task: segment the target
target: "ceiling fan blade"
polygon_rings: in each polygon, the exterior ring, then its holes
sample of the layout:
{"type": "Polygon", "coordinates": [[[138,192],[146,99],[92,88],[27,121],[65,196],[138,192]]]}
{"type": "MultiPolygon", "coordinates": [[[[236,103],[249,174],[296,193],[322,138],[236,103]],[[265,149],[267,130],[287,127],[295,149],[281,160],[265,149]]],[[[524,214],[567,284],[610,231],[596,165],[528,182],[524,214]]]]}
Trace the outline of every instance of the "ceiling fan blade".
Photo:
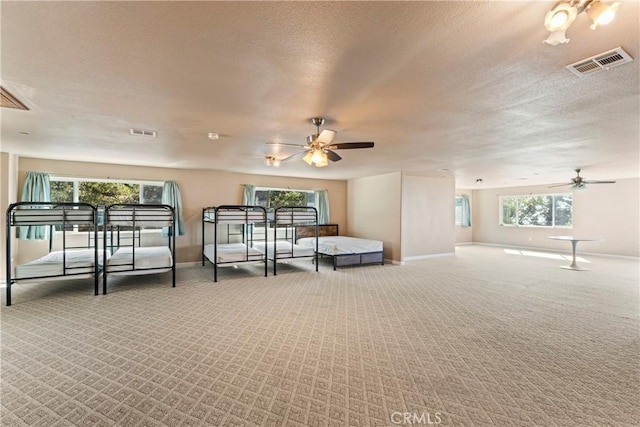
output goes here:
{"type": "Polygon", "coordinates": [[[328,147],[326,148],[333,149],[351,149],[370,148],[374,147],[374,142],[345,142],[347,143],[342,143],[332,144],[328,147]]]}
{"type": "Polygon", "coordinates": [[[332,142],[335,137],[337,133],[336,131],[327,129],[323,129],[320,133],[316,141],[322,144],[328,144],[332,142]]]}
{"type": "Polygon", "coordinates": [[[336,153],[335,152],[328,149],[327,149],[325,150],[324,150],[327,155],[328,159],[334,162],[338,161],[342,159],[343,158],[336,153]]]}
{"type": "Polygon", "coordinates": [[[280,160],[281,162],[296,158],[301,157],[308,152],[306,149],[305,151],[301,151],[293,154],[280,160]]]}
{"type": "Polygon", "coordinates": [[[298,144],[283,143],[275,142],[266,142],[266,145],[273,145],[284,146],[303,147],[303,148],[307,146],[306,145],[298,144]]]}
{"type": "Polygon", "coordinates": [[[572,183],[555,184],[548,186],[548,188],[558,187],[562,186],[566,186],[575,185],[575,183],[571,182],[572,183]]]}
{"type": "Polygon", "coordinates": [[[607,181],[591,180],[584,180],[582,181],[586,184],[607,184],[616,183],[616,181],[606,180],[607,181]]]}

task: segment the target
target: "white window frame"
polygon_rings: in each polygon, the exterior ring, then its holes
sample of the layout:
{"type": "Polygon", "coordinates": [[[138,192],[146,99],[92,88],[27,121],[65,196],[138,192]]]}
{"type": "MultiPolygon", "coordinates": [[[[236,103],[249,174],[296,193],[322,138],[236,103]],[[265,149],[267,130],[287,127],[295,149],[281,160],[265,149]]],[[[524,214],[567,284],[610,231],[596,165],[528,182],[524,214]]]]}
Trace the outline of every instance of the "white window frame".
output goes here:
{"type": "Polygon", "coordinates": [[[79,182],[93,182],[116,183],[138,185],[139,189],[139,199],[142,200],[143,192],[142,186],[158,186],[162,187],[165,183],[162,181],[128,180],[124,179],[100,178],[72,177],[50,175],[50,182],[73,182],[73,203],[79,203],[79,182]]]}
{"type": "MultiPolygon", "coordinates": [[[[310,194],[314,196],[314,202],[312,203],[307,202],[306,207],[312,207],[317,208],[316,204],[317,202],[315,199],[315,191],[313,190],[302,189],[290,188],[266,187],[260,187],[256,186],[254,189],[254,199],[255,197],[255,192],[260,191],[291,191],[310,194]]],[[[269,206],[267,209],[271,209],[269,206]]]]}
{"type": "MultiPolygon", "coordinates": [[[[79,184],[82,182],[94,182],[117,183],[138,185],[139,199],[142,200],[143,190],[143,186],[147,185],[150,186],[163,186],[165,181],[126,180],[128,179],[97,178],[77,177],[68,177],[64,176],[50,175],[50,182],[73,182],[73,203],[79,203],[79,184]]],[[[141,231],[144,233],[158,233],[162,232],[162,229],[149,229],[141,231]]],[[[76,224],[73,231],[75,233],[88,233],[79,231],[76,224]]],[[[59,230],[54,231],[57,235],[63,232],[59,230]]]]}
{"type": "Polygon", "coordinates": [[[499,225],[506,227],[531,228],[554,228],[569,229],[573,228],[573,216],[574,212],[573,207],[573,193],[539,193],[535,194],[530,194],[510,195],[500,196],[498,205],[499,213],[499,225]],[[541,196],[552,196],[552,225],[548,226],[538,225],[520,225],[518,215],[518,199],[522,197],[532,197],[541,196]],[[572,201],[571,222],[572,224],[567,226],[563,225],[555,225],[556,210],[555,197],[557,196],[571,196],[572,201]],[[514,224],[505,224],[503,220],[503,201],[508,198],[516,198],[516,219],[514,224]]]}
{"type": "Polygon", "coordinates": [[[455,225],[461,226],[462,224],[462,204],[461,206],[462,197],[463,196],[459,195],[455,197],[454,213],[454,217],[455,225]],[[460,202],[460,206],[458,206],[458,202],[460,202]]]}

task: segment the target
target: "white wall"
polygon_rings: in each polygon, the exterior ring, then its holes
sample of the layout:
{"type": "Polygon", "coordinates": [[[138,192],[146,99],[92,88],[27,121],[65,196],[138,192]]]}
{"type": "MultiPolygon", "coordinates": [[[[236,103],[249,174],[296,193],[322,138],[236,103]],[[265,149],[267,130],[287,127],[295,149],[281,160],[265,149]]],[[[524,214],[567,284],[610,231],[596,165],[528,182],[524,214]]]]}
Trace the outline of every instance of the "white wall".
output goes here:
{"type": "Polygon", "coordinates": [[[571,250],[568,243],[547,239],[553,235],[570,235],[600,238],[604,240],[596,242],[580,242],[578,251],[639,257],[640,253],[640,178],[618,180],[616,184],[607,184],[591,185],[585,191],[573,192],[573,225],[571,229],[559,228],[507,227],[499,226],[499,195],[547,194],[556,191],[545,186],[538,186],[477,190],[473,192],[473,242],[544,248],[566,251],[571,250]]]}
{"type": "MultiPolygon", "coordinates": [[[[226,204],[240,204],[242,197],[242,184],[250,184],[266,187],[291,188],[306,190],[328,189],[331,212],[331,222],[339,224],[341,229],[347,227],[346,206],[347,182],[335,180],[319,180],[244,174],[210,170],[194,170],[163,168],[128,166],[94,163],[60,161],[28,158],[19,158],[19,181],[16,188],[21,188],[26,171],[36,171],[65,176],[159,181],[174,180],[178,182],[182,196],[186,235],[177,237],[177,262],[187,262],[200,260],[201,254],[201,215],[204,207],[226,204]]],[[[20,241],[31,251],[46,252],[46,245],[30,242],[20,241]]],[[[24,256],[30,259],[35,258],[30,254],[22,253],[20,259],[24,256]]],[[[2,210],[7,209],[3,202],[2,210]]]]}
{"type": "Polygon", "coordinates": [[[401,236],[402,260],[416,259],[433,255],[454,253],[455,249],[455,182],[453,178],[443,178],[403,175],[402,182],[402,232],[401,236]]]}
{"type": "MultiPolygon", "coordinates": [[[[18,174],[17,169],[18,160],[16,155],[0,152],[0,281],[4,282],[6,279],[6,219],[6,211],[9,205],[17,201],[17,180],[18,174]]],[[[12,239],[11,252],[16,251],[16,246],[15,239],[12,239]]]]}
{"type": "Polygon", "coordinates": [[[348,226],[346,230],[340,230],[340,234],[383,241],[385,258],[394,261],[401,261],[401,204],[402,190],[401,173],[397,172],[378,176],[349,180],[347,186],[347,222],[348,226]]]}
{"type": "Polygon", "coordinates": [[[469,201],[472,215],[471,227],[463,227],[460,225],[455,225],[455,244],[464,243],[471,243],[473,240],[473,234],[472,234],[474,222],[473,221],[473,194],[472,190],[464,189],[456,189],[455,196],[467,195],[469,197],[469,201]]]}

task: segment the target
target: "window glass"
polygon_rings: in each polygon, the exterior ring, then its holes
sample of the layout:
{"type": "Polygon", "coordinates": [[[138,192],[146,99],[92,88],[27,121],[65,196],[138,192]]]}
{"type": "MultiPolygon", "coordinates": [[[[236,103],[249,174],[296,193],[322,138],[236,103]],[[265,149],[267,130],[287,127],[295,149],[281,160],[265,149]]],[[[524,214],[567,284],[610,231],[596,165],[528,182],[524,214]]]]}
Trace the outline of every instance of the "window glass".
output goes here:
{"type": "Polygon", "coordinates": [[[461,225],[462,221],[461,222],[462,216],[462,198],[460,197],[456,197],[455,200],[455,224],[457,225],[461,225]]]}
{"type": "Polygon", "coordinates": [[[141,185],[142,189],[142,203],[149,204],[162,204],[162,198],[163,186],[151,185],[141,185]]]}
{"type": "Polygon", "coordinates": [[[51,197],[51,202],[74,202],[74,187],[73,182],[66,181],[50,181],[51,197]]]}
{"type": "Polygon", "coordinates": [[[517,203],[517,199],[514,197],[505,197],[501,199],[502,201],[502,224],[507,225],[515,225],[517,218],[517,208],[516,210],[517,203]]]}
{"type": "Polygon", "coordinates": [[[543,194],[534,195],[500,197],[500,207],[501,213],[500,224],[510,226],[543,227],[572,227],[572,194],[553,195],[543,194]]]}
{"type": "Polygon", "coordinates": [[[85,181],[79,183],[79,201],[97,206],[102,205],[108,205],[118,203],[139,203],[140,197],[140,190],[139,185],[135,184],[118,183],[110,182],[91,182],[85,181]]]}
{"type": "Polygon", "coordinates": [[[572,197],[565,195],[559,195],[555,197],[555,226],[572,226],[572,197]]]}
{"type": "MultiPolygon", "coordinates": [[[[161,204],[163,187],[160,183],[143,183],[112,181],[104,180],[96,181],[89,179],[61,178],[51,177],[51,202],[79,202],[88,203],[95,206],[105,206],[113,204],[135,204],[139,203],[154,204],[161,204]]],[[[98,215],[98,222],[102,223],[104,213],[99,208],[98,215]]],[[[75,226],[76,230],[82,231],[82,227],[75,226]]]]}
{"type": "Polygon", "coordinates": [[[552,196],[538,195],[532,195],[530,196],[523,196],[518,198],[518,224],[525,226],[553,226],[553,221],[552,215],[553,200],[552,196]]]}
{"type": "Polygon", "coordinates": [[[290,190],[268,189],[255,190],[255,205],[262,206],[271,211],[278,207],[291,206],[314,206],[314,193],[312,192],[301,190],[290,190]]]}

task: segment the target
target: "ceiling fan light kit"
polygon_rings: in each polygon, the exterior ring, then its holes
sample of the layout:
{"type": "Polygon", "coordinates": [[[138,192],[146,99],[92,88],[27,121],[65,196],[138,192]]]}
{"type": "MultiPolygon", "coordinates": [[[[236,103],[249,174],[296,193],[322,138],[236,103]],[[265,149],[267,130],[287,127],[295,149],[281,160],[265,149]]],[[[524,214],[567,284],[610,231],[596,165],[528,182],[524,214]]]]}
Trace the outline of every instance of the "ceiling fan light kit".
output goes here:
{"type": "Polygon", "coordinates": [[[284,161],[304,155],[301,159],[311,166],[320,167],[324,167],[328,165],[329,161],[336,162],[343,158],[332,150],[345,149],[351,149],[370,148],[374,147],[374,142],[358,142],[332,143],[332,142],[338,132],[328,129],[320,131],[319,127],[324,123],[324,119],[320,117],[313,117],[310,122],[316,127],[316,133],[306,137],[307,145],[277,143],[273,142],[269,142],[266,144],[277,145],[294,146],[302,148],[304,150],[280,160],[284,161]]]}
{"type": "Polygon", "coordinates": [[[278,159],[274,156],[268,155],[270,156],[265,156],[265,158],[264,162],[266,166],[280,167],[280,160],[278,159]]]}
{"type": "Polygon", "coordinates": [[[572,178],[571,182],[567,183],[555,184],[550,185],[549,188],[565,186],[571,186],[571,190],[576,191],[583,191],[587,189],[587,184],[611,184],[616,183],[616,181],[608,180],[603,181],[599,180],[587,180],[580,176],[581,169],[578,168],[573,170],[576,172],[576,177],[572,178]]]}
{"type": "Polygon", "coordinates": [[[606,25],[613,21],[620,3],[616,2],[609,4],[603,3],[599,0],[563,0],[558,3],[546,14],[544,22],[545,28],[551,32],[548,38],[543,42],[551,45],[555,45],[567,43],[571,40],[565,37],[566,30],[572,25],[579,13],[586,12],[593,22],[590,28],[595,29],[600,25],[606,25]]]}

